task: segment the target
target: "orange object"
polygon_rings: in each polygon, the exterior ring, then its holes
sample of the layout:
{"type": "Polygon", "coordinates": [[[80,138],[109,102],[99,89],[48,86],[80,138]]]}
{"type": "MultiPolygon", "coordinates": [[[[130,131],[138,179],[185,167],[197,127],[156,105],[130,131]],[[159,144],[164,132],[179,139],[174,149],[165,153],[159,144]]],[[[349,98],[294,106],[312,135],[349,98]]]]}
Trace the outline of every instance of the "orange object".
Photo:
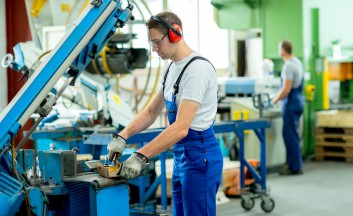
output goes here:
{"type": "Polygon", "coordinates": [[[342,82],[345,81],[350,80],[353,78],[352,69],[352,63],[350,62],[331,62],[328,64],[329,80],[338,80],[342,82]]]}
{"type": "MultiPolygon", "coordinates": [[[[236,196],[241,194],[245,192],[244,190],[241,190],[240,179],[240,168],[236,168],[238,169],[230,170],[233,172],[227,175],[227,179],[223,179],[224,189],[225,194],[229,196],[236,196]],[[230,178],[232,178],[231,182],[230,178]]],[[[245,186],[248,186],[254,183],[255,181],[251,174],[245,166],[244,170],[245,176],[245,186]]],[[[247,160],[247,161],[251,166],[255,168],[259,166],[260,165],[260,161],[256,160],[247,160]]]]}

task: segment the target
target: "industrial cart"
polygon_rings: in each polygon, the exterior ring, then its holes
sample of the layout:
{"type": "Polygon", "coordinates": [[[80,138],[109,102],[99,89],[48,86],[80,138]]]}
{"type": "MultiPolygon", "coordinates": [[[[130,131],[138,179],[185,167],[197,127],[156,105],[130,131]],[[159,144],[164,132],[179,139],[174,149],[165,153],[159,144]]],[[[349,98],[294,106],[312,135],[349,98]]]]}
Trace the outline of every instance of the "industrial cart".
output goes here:
{"type": "Polygon", "coordinates": [[[255,198],[259,197],[262,199],[261,203],[261,207],[263,211],[267,212],[271,212],[275,207],[275,203],[273,199],[269,196],[269,191],[266,184],[266,148],[265,129],[270,127],[270,123],[269,120],[255,120],[251,121],[230,121],[218,123],[214,125],[215,133],[221,133],[234,132],[239,140],[239,150],[240,172],[240,179],[241,201],[241,206],[246,210],[251,210],[254,206],[255,202],[255,198]],[[253,167],[249,164],[245,158],[244,151],[244,131],[252,129],[260,140],[260,166],[258,171],[253,167]],[[251,174],[255,181],[261,187],[253,191],[249,188],[245,186],[245,166],[251,174]]]}

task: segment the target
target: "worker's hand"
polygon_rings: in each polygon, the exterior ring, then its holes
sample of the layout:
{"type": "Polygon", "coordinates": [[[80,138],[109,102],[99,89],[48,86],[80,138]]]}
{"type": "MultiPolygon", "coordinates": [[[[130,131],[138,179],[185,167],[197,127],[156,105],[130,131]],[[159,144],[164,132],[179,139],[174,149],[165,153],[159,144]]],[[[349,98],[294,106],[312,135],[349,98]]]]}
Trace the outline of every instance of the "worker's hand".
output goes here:
{"type": "Polygon", "coordinates": [[[122,163],[117,173],[117,175],[124,177],[125,179],[129,179],[137,177],[139,175],[144,164],[147,163],[148,159],[147,157],[142,154],[138,152],[136,152],[132,154],[131,155],[127,160],[122,163]]]}
{"type": "Polygon", "coordinates": [[[120,158],[124,150],[126,144],[126,140],[122,137],[119,135],[113,134],[112,141],[108,144],[107,148],[108,152],[108,158],[111,162],[113,160],[115,152],[117,154],[116,157],[117,162],[120,158]]]}
{"type": "Polygon", "coordinates": [[[273,98],[271,102],[272,106],[277,104],[278,102],[278,101],[275,97],[274,100],[273,98]]]}

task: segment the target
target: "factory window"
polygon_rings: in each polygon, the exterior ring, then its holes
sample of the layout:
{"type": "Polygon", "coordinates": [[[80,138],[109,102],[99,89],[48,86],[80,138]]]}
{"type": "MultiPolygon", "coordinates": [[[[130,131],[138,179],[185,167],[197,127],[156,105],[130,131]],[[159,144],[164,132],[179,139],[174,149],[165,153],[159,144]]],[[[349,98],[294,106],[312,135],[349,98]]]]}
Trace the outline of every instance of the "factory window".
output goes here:
{"type": "Polygon", "coordinates": [[[228,31],[220,29],[214,21],[213,12],[213,7],[210,2],[210,0],[206,1],[196,0],[184,0],[174,1],[168,0],[168,8],[180,16],[181,20],[183,21],[184,37],[186,41],[192,49],[199,51],[202,55],[208,58],[214,65],[218,69],[223,68],[227,68],[229,64],[229,53],[228,48],[229,46],[228,31]]]}
{"type": "MultiPolygon", "coordinates": [[[[219,28],[214,20],[213,13],[213,7],[209,1],[193,0],[185,0],[173,1],[169,0],[167,3],[167,8],[178,15],[183,22],[183,32],[184,38],[189,46],[194,50],[198,51],[212,62],[217,69],[223,69],[228,67],[229,63],[229,53],[228,48],[229,46],[228,31],[219,28]]],[[[121,30],[136,33],[138,39],[133,41],[134,47],[144,47],[149,48],[147,42],[147,35],[145,26],[137,24],[132,26],[132,29],[126,28],[121,30]]],[[[163,0],[149,0],[148,3],[149,8],[153,15],[163,11],[163,0]]],[[[152,53],[152,67],[157,68],[159,63],[159,58],[156,53],[152,53]]],[[[134,14],[137,20],[142,20],[141,15],[136,11],[134,14]]],[[[149,18],[144,12],[145,20],[149,18]]],[[[166,62],[161,61],[162,68],[166,62]]]]}

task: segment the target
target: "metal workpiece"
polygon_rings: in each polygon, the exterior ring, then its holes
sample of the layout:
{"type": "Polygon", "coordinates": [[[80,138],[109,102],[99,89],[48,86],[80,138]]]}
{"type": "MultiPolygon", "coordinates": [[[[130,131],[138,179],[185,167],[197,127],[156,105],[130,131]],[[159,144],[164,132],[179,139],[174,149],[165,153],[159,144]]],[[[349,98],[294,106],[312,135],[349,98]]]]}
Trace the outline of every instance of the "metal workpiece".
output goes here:
{"type": "Polygon", "coordinates": [[[100,175],[106,178],[118,178],[117,172],[119,171],[121,164],[118,162],[114,163],[110,164],[112,165],[103,165],[102,163],[98,163],[98,171],[100,175]]]}
{"type": "Polygon", "coordinates": [[[88,183],[93,185],[96,189],[101,188],[107,187],[115,185],[127,184],[127,180],[126,180],[122,178],[116,178],[112,179],[106,178],[100,175],[101,174],[89,173],[81,173],[74,177],[65,177],[63,180],[63,182],[67,183],[69,182],[74,183],[88,183]]]}

